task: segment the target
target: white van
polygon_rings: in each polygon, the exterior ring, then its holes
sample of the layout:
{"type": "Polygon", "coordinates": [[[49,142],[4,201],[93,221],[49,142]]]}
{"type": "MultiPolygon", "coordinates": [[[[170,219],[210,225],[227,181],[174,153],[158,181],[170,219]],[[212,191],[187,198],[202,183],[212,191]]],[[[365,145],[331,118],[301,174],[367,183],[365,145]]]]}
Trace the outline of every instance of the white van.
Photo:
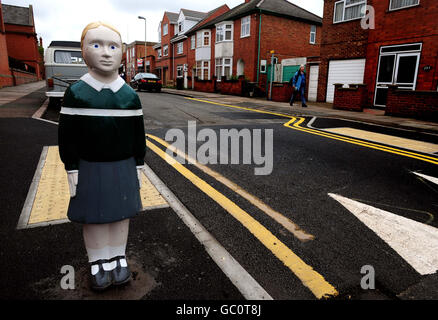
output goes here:
{"type": "Polygon", "coordinates": [[[88,69],[83,59],[80,46],[80,42],[68,41],[52,41],[51,43],[45,52],[45,62],[46,82],[47,88],[46,95],[49,99],[49,103],[58,105],[64,95],[64,93],[68,86],[72,83],[79,80],[81,76],[88,72],[88,69]]]}

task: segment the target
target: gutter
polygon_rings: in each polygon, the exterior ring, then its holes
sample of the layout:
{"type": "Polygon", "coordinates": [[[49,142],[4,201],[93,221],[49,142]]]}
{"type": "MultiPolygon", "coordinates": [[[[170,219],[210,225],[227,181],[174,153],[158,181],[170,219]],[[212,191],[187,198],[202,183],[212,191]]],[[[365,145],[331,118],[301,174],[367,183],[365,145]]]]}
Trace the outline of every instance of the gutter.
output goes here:
{"type": "Polygon", "coordinates": [[[260,68],[260,60],[261,42],[261,33],[262,15],[262,11],[260,8],[259,15],[259,24],[258,41],[258,50],[257,67],[257,86],[259,82],[260,68]]]}

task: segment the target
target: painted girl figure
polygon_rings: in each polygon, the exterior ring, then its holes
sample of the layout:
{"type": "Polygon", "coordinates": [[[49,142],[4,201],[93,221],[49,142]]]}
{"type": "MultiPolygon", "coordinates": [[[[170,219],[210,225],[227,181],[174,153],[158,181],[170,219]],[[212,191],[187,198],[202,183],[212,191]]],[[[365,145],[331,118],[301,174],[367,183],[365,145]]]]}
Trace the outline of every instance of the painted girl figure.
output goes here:
{"type": "Polygon", "coordinates": [[[63,106],[60,113],[59,128],[59,153],[67,171],[71,197],[67,215],[71,221],[83,224],[83,236],[91,270],[92,289],[103,290],[112,285],[120,285],[130,281],[131,275],[125,254],[129,227],[129,219],[142,210],[140,195],[140,171],[144,165],[144,160],[146,149],[142,107],[137,94],[117,75],[122,57],[122,40],[119,32],[110,25],[100,22],[88,24],[82,33],[81,42],[82,53],[89,70],[79,81],[71,85],[65,93],[63,106]]]}

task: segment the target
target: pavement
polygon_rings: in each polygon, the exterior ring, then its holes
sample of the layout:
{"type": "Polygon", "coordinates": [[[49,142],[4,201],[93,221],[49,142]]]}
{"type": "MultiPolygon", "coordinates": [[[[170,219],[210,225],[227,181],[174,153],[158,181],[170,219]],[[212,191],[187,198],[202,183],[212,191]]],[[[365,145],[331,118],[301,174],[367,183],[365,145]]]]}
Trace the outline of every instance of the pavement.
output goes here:
{"type": "Polygon", "coordinates": [[[180,90],[167,88],[163,88],[162,92],[169,94],[174,94],[196,99],[204,99],[209,101],[218,102],[226,104],[238,104],[245,107],[268,111],[278,112],[290,115],[299,116],[310,116],[351,120],[402,129],[425,133],[438,134],[438,123],[434,122],[424,121],[415,119],[389,116],[384,115],[384,111],[376,109],[366,109],[362,112],[348,111],[333,109],[332,104],[326,103],[318,103],[308,102],[308,108],[302,108],[297,102],[295,107],[291,107],[289,103],[269,101],[263,98],[252,98],[211,93],[202,92],[190,90],[180,90]]]}

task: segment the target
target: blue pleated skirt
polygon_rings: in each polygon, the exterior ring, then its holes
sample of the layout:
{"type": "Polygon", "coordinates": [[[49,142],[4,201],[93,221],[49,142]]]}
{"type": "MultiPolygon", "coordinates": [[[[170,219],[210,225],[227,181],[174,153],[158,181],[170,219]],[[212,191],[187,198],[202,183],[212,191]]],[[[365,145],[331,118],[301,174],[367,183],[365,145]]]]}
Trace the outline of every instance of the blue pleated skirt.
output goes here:
{"type": "Polygon", "coordinates": [[[134,217],[138,212],[142,211],[142,205],[140,196],[136,165],[134,158],[130,158],[125,160],[110,162],[90,162],[80,159],[79,166],[78,183],[75,197],[70,198],[68,214],[69,221],[86,224],[103,224],[115,222],[134,217]]]}

